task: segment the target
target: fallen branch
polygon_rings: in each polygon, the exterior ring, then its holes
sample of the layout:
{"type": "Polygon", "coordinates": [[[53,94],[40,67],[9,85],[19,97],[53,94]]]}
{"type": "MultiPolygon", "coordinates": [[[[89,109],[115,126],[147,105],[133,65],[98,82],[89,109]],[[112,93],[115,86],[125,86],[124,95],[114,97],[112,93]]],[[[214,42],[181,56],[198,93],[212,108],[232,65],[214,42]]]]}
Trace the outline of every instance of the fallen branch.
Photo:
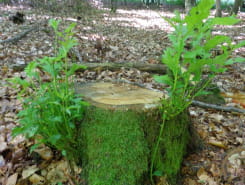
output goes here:
{"type": "Polygon", "coordinates": [[[39,29],[39,26],[37,25],[35,26],[34,26],[28,29],[13,37],[5,40],[0,40],[0,44],[5,43],[13,43],[17,42],[27,35],[27,34],[31,32],[39,29]]]}
{"type": "Polygon", "coordinates": [[[156,64],[138,63],[134,63],[127,62],[123,63],[84,63],[85,67],[86,65],[88,70],[93,70],[95,69],[116,71],[121,69],[122,68],[129,68],[127,69],[135,68],[141,71],[152,73],[161,74],[166,74],[166,69],[165,65],[161,64],[156,64]]]}
{"type": "MultiPolygon", "coordinates": [[[[135,68],[141,71],[158,74],[165,74],[166,72],[166,67],[162,64],[155,64],[129,63],[128,62],[122,63],[90,63],[82,62],[83,65],[87,66],[87,70],[100,70],[100,71],[104,70],[108,70],[115,71],[119,70],[124,67],[125,68],[135,68]]],[[[12,65],[8,67],[11,68],[15,71],[22,71],[26,66],[26,64],[12,64],[12,65]]],[[[84,69],[79,69],[79,71],[84,71],[84,69]]]]}
{"type": "Polygon", "coordinates": [[[192,105],[204,108],[209,108],[222,111],[228,112],[232,112],[245,113],[245,110],[244,109],[240,109],[235,107],[227,106],[221,106],[213,104],[210,104],[194,100],[192,101],[192,105]]]}

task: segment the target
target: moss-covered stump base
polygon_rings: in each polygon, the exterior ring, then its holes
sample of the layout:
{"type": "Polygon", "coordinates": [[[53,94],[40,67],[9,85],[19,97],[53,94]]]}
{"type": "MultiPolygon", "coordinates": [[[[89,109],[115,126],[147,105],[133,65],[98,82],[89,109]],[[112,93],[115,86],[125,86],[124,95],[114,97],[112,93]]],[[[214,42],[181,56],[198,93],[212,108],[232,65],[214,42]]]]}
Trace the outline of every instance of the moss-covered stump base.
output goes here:
{"type": "MultiPolygon", "coordinates": [[[[157,108],[159,104],[162,93],[127,84],[103,83],[93,83],[79,86],[77,92],[84,95],[84,98],[92,104],[87,110],[83,121],[81,125],[81,139],[82,137],[81,148],[82,153],[81,158],[83,168],[83,176],[89,185],[149,185],[149,169],[155,144],[158,137],[161,123],[161,114],[157,108]]],[[[163,133],[159,150],[158,150],[154,164],[154,171],[158,174],[167,175],[169,181],[174,185],[177,181],[177,175],[179,171],[183,156],[185,152],[189,136],[189,117],[186,111],[175,119],[166,122],[163,133]]]]}
{"type": "MultiPolygon", "coordinates": [[[[154,163],[155,168],[154,169],[157,174],[159,173],[163,175],[166,175],[167,178],[169,183],[173,185],[180,184],[179,182],[180,178],[178,176],[182,161],[185,154],[190,137],[189,129],[190,119],[189,115],[186,111],[172,119],[165,122],[164,127],[163,133],[161,137],[160,143],[160,147],[158,151],[156,159],[154,163]]],[[[151,146],[151,148],[153,147],[155,146],[151,146]]]]}
{"type": "Polygon", "coordinates": [[[87,111],[85,120],[81,130],[82,130],[84,145],[83,143],[84,152],[83,159],[85,175],[88,179],[88,184],[95,185],[127,185],[142,184],[142,175],[148,170],[148,163],[147,154],[148,154],[146,142],[144,138],[144,133],[140,127],[139,123],[140,119],[137,115],[132,112],[116,111],[97,109],[91,109],[87,111]]]}

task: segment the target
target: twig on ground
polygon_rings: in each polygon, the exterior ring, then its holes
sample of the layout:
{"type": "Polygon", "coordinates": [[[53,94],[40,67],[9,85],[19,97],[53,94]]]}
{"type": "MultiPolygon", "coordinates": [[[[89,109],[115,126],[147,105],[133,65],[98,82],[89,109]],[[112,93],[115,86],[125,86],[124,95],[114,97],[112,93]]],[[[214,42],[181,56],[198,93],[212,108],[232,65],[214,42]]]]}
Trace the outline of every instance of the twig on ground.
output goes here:
{"type": "Polygon", "coordinates": [[[35,26],[34,26],[28,29],[13,37],[5,40],[0,40],[0,44],[5,43],[13,43],[17,42],[27,35],[29,33],[38,29],[39,29],[39,26],[37,25],[35,26]]]}
{"type": "Polygon", "coordinates": [[[245,110],[243,109],[238,108],[230,106],[221,106],[213,104],[210,104],[194,100],[192,101],[192,105],[204,108],[209,108],[222,111],[228,112],[232,112],[245,113],[245,110]]]}

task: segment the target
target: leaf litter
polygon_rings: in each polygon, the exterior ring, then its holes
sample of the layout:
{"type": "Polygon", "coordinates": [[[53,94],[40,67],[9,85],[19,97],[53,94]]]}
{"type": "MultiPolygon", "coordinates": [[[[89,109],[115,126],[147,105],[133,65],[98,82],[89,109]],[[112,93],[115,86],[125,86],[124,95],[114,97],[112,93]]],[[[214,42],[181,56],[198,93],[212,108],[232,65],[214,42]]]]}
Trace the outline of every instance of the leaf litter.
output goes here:
{"type": "MultiPolygon", "coordinates": [[[[52,55],[54,51],[52,47],[53,35],[47,24],[47,12],[36,14],[36,10],[22,9],[26,14],[27,20],[24,24],[15,25],[8,20],[8,15],[13,14],[16,10],[5,9],[0,7],[3,13],[0,17],[0,41],[11,38],[34,24],[39,24],[41,28],[37,32],[32,32],[15,43],[0,43],[0,63],[1,67],[0,98],[0,183],[9,185],[34,184],[54,184],[58,182],[73,184],[66,161],[57,152],[46,146],[42,146],[29,154],[29,149],[36,141],[26,140],[20,136],[13,140],[11,136],[11,129],[19,123],[15,115],[22,109],[21,102],[17,99],[18,87],[13,90],[5,79],[16,76],[26,77],[22,72],[12,69],[12,65],[22,65],[41,57],[52,55]]],[[[131,11],[127,10],[119,10],[117,14],[104,13],[99,16],[83,16],[81,20],[61,18],[67,25],[71,21],[77,21],[76,34],[79,44],[77,48],[84,63],[89,62],[101,63],[108,62],[122,63],[126,62],[155,63],[160,63],[162,52],[169,44],[166,34],[172,30],[161,18],[157,17],[156,11],[146,10],[131,11]],[[99,38],[101,46],[96,48],[96,42],[99,38]],[[144,23],[139,21],[145,19],[144,23]]],[[[244,176],[245,134],[245,115],[204,109],[191,106],[190,111],[195,129],[204,143],[202,150],[193,152],[187,155],[183,163],[182,170],[183,184],[190,185],[205,184],[216,185],[239,185],[245,182],[244,176]]],[[[244,74],[245,68],[244,64],[236,64],[229,67],[228,71],[216,77],[214,81],[221,90],[226,100],[226,104],[244,108],[245,78],[244,74]]],[[[103,80],[107,81],[120,79],[143,84],[149,88],[163,89],[163,87],[153,81],[151,74],[134,69],[121,68],[119,71],[101,70],[79,72],[76,77],[78,82],[83,82],[103,80]]],[[[240,12],[239,17],[243,20],[237,28],[217,28],[217,34],[224,32],[232,35],[234,41],[245,40],[241,28],[244,28],[245,14],[240,12]]],[[[245,50],[243,48],[234,52],[234,56],[244,57],[245,50]]],[[[166,184],[164,177],[159,184],[166,184]]],[[[77,176],[82,169],[76,168],[77,176]]],[[[72,60],[76,60],[76,56],[71,56],[72,60]]],[[[164,12],[171,16],[171,12],[164,12]]]]}

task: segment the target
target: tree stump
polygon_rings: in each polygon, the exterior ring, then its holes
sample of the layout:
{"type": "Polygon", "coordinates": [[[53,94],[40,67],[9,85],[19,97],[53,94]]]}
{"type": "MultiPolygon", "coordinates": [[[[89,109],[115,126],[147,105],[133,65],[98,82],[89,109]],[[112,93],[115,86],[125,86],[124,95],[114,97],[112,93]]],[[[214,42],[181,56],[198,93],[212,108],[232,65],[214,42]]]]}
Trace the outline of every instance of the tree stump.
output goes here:
{"type": "MultiPolygon", "coordinates": [[[[81,158],[83,169],[83,176],[89,185],[138,185],[149,184],[149,166],[156,141],[158,137],[160,126],[162,122],[162,116],[159,107],[161,105],[160,101],[163,96],[162,92],[147,89],[134,85],[126,83],[121,83],[97,82],[78,85],[76,90],[78,94],[82,94],[84,99],[92,105],[85,111],[85,115],[81,127],[81,158]]],[[[185,150],[189,137],[189,130],[188,126],[190,121],[187,112],[183,112],[174,119],[166,122],[160,145],[154,165],[154,171],[159,174],[166,175],[171,183],[175,184],[185,150]]]]}

